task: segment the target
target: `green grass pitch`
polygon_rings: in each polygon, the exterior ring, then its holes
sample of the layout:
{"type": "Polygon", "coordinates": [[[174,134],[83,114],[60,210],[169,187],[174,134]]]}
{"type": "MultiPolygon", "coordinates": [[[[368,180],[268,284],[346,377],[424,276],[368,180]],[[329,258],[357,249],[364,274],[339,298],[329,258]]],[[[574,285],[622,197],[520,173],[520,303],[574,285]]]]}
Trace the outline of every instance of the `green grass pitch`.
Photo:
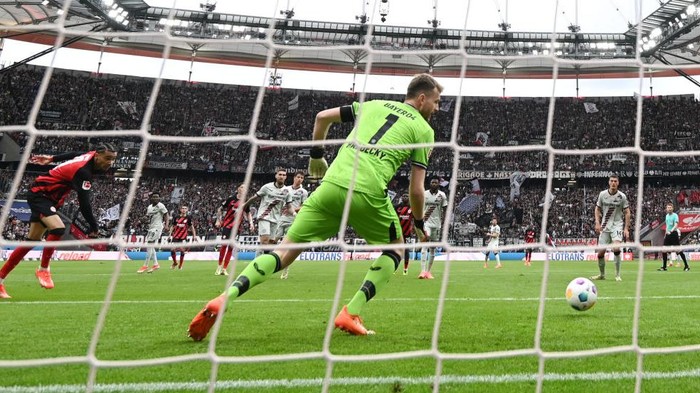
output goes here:
{"type": "MultiPolygon", "coordinates": [[[[95,392],[205,392],[213,381],[217,392],[319,392],[325,374],[332,375],[331,392],[431,392],[437,370],[441,370],[440,392],[535,392],[540,359],[534,352],[539,302],[545,263],[536,261],[531,268],[507,260],[504,269],[483,269],[480,262],[451,262],[436,347],[432,348],[445,262],[435,262],[435,280],[418,280],[419,263],[414,261],[407,276],[398,271],[384,291],[363,309],[366,326],[377,331],[375,336],[354,337],[336,330],[330,338],[329,355],[338,356],[352,355],[349,361],[334,362],[331,369],[321,356],[340,266],[339,262],[298,262],[292,266],[289,280],[280,280],[278,274],[234,302],[226,313],[214,349],[223,362],[214,367],[209,359],[186,360],[156,365],[129,366],[115,361],[139,361],[207,353],[211,339],[196,343],[184,336],[189,322],[205,303],[223,290],[226,277],[213,275],[215,262],[187,262],[183,271],[160,270],[152,274],[137,275],[138,261],[124,261],[96,350],[95,392]],[[525,350],[516,356],[496,356],[486,359],[453,359],[457,356],[513,350],[525,350]],[[368,355],[407,353],[415,355],[405,359],[369,359],[368,355]],[[286,355],[275,362],[255,357],[263,355],[286,355]]],[[[84,392],[91,366],[84,362],[116,263],[112,262],[53,262],[52,269],[56,289],[41,290],[33,274],[36,262],[24,262],[10,276],[5,286],[14,299],[0,301],[0,392],[84,392]],[[16,361],[76,356],[69,364],[27,365],[16,361]]],[[[638,365],[644,371],[641,385],[642,392],[697,392],[700,385],[700,326],[698,319],[697,272],[675,267],[668,272],[657,272],[658,262],[650,261],[644,265],[638,341],[642,350],[693,345],[690,351],[639,356],[634,350],[613,351],[603,355],[545,359],[543,392],[578,392],[583,391],[634,392],[638,365]]],[[[540,345],[545,353],[631,346],[633,342],[634,310],[639,263],[623,262],[623,282],[598,281],[599,301],[590,311],[578,312],[567,306],[563,293],[570,279],[597,273],[597,262],[569,261],[550,263],[540,345]]],[[[345,303],[359,286],[370,261],[348,262],[340,303],[345,303]]]]}

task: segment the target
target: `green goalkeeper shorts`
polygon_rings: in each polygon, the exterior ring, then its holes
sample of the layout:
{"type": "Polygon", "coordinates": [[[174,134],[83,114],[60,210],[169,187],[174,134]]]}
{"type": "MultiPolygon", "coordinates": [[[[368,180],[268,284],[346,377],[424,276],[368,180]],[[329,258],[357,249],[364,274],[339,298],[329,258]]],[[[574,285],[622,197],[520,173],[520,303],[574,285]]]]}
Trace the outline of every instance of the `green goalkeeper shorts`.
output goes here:
{"type": "MultiPolygon", "coordinates": [[[[287,234],[287,238],[294,243],[303,243],[319,241],[323,241],[338,234],[341,230],[340,225],[349,190],[325,181],[304,203],[287,234]]],[[[351,199],[348,224],[353,227],[359,236],[365,239],[368,244],[388,244],[402,239],[399,218],[387,195],[379,196],[369,195],[364,193],[354,192],[351,199]]]]}

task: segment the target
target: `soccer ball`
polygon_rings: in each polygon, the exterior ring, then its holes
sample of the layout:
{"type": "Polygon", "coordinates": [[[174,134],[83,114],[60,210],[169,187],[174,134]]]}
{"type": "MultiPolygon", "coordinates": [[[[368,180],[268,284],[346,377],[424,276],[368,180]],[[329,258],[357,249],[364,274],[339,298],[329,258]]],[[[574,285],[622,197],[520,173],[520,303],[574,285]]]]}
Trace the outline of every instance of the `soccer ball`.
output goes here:
{"type": "Polygon", "coordinates": [[[580,277],[571,281],[568,285],[566,291],[566,298],[569,305],[573,308],[579,311],[585,311],[593,307],[597,300],[597,288],[589,279],[580,277]]]}

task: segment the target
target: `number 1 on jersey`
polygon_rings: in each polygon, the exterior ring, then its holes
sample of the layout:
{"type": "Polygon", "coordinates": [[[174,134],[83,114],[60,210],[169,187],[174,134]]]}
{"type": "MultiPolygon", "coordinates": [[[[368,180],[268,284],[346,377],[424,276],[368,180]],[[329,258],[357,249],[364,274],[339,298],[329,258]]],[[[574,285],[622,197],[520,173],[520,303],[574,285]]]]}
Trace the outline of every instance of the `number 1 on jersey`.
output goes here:
{"type": "Polygon", "coordinates": [[[396,122],[400,118],[394,114],[390,114],[386,116],[386,121],[373,137],[370,139],[369,144],[373,145],[377,143],[383,136],[396,122]]]}

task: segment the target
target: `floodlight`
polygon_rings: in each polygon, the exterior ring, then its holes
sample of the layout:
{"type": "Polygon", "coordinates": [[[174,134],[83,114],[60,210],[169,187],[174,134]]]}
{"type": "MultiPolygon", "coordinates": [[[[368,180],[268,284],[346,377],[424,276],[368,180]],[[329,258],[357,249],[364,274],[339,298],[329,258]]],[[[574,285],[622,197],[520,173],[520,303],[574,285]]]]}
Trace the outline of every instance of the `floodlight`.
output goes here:
{"type": "Polygon", "coordinates": [[[661,35],[662,32],[660,27],[656,27],[650,32],[649,36],[652,40],[653,39],[661,35]]]}
{"type": "Polygon", "coordinates": [[[686,9],[686,11],[689,15],[692,14],[696,13],[697,8],[696,7],[694,4],[690,4],[686,9]]]}

